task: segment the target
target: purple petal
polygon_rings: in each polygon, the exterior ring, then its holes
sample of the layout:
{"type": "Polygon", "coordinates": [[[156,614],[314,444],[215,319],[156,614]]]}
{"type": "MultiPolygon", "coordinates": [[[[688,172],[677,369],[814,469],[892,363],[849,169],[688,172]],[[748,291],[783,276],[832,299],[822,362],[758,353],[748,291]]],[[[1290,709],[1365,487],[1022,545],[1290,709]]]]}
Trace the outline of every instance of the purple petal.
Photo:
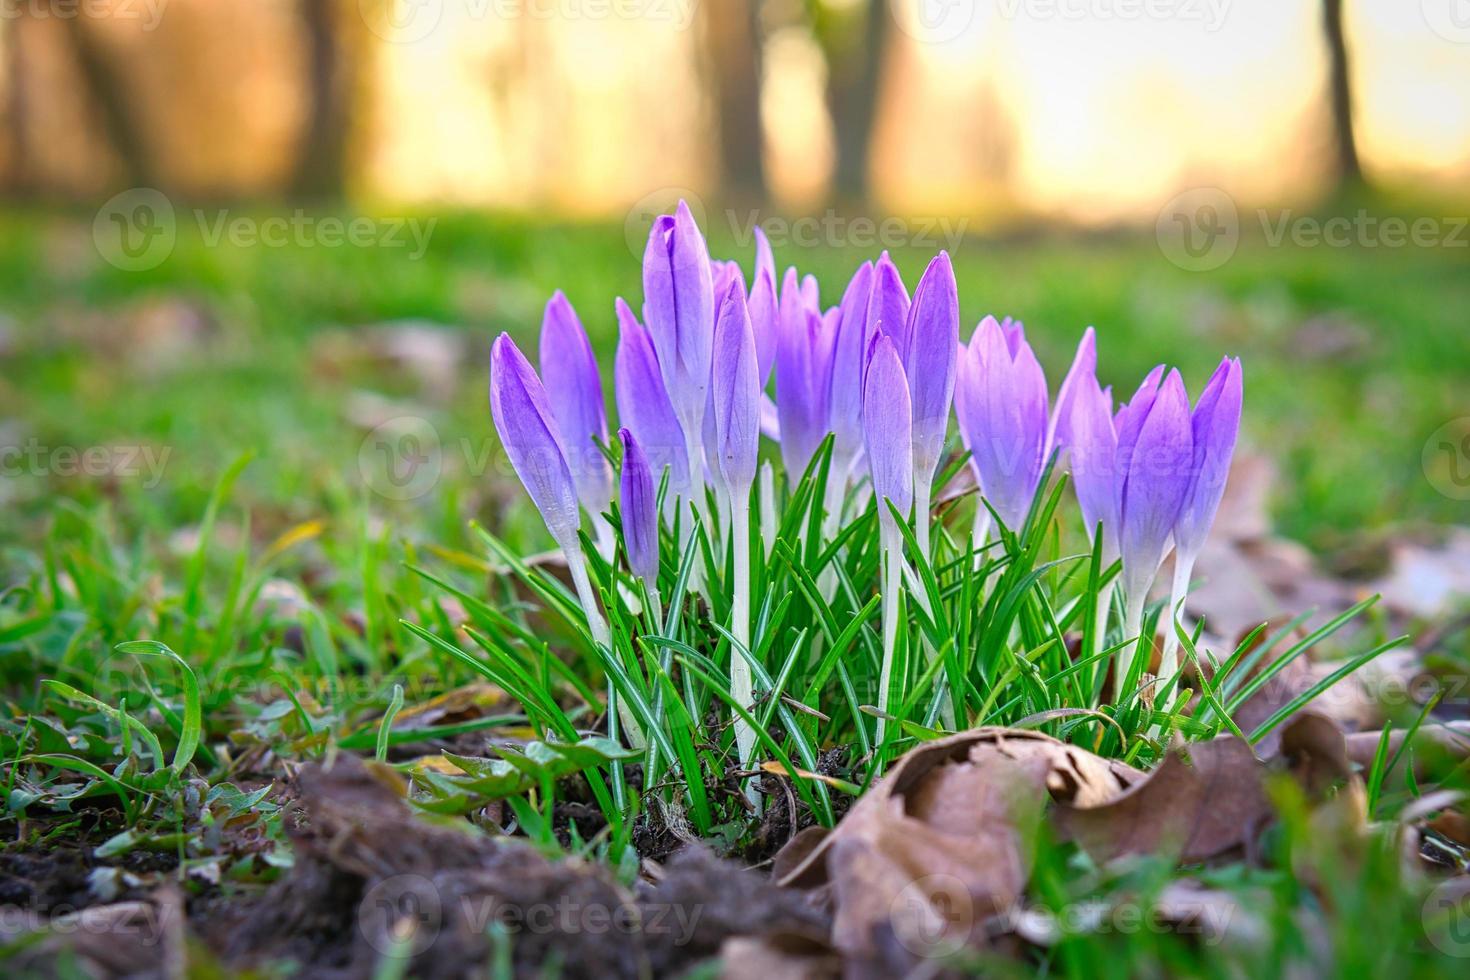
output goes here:
{"type": "Polygon", "coordinates": [[[748,493],[756,473],[760,428],[760,390],[757,376],[758,366],[752,329],[743,291],[733,282],[719,304],[715,332],[712,386],[717,465],[732,494],[748,493]]]}
{"type": "Polygon", "coordinates": [[[635,574],[651,584],[656,583],[659,563],[657,489],[647,458],[632,432],[626,426],[618,431],[624,450],[620,479],[620,512],[622,517],[624,538],[630,567],[635,574]]]}
{"type": "Polygon", "coordinates": [[[1118,554],[1119,509],[1118,480],[1115,472],[1117,443],[1112,416],[1111,392],[1100,388],[1094,375],[1084,375],[1079,378],[1070,401],[1071,467],[1075,489],[1089,540],[1096,534],[1099,522],[1103,528],[1103,561],[1109,562],[1118,554]]]}
{"type": "Polygon", "coordinates": [[[869,343],[868,320],[867,312],[871,293],[874,270],[871,263],[864,263],[857,271],[848,285],[840,305],[840,315],[833,350],[830,423],[835,436],[834,455],[840,460],[850,461],[863,446],[863,375],[869,343]]]}
{"type": "Polygon", "coordinates": [[[490,403],[495,427],[510,461],[554,538],[564,547],[575,547],[580,520],[576,491],[563,453],[560,435],[543,386],[530,364],[507,334],[502,333],[492,346],[490,380],[490,403]]]}
{"type": "Polygon", "coordinates": [[[1193,462],[1191,484],[1175,530],[1176,547],[1181,555],[1196,556],[1204,544],[1224,493],[1238,433],[1243,399],[1243,375],[1240,360],[1225,358],[1213,374],[1201,395],[1192,416],[1193,462]]]}
{"type": "Polygon", "coordinates": [[[815,276],[809,274],[801,280],[801,297],[807,309],[821,314],[819,283],[815,276]]]}
{"type": "Polygon", "coordinates": [[[867,310],[869,336],[880,330],[894,340],[895,347],[901,354],[909,349],[909,322],[910,300],[900,275],[886,250],[874,266],[871,298],[867,310]]]}
{"type": "Polygon", "coordinates": [[[804,472],[822,436],[826,413],[826,404],[819,404],[815,360],[819,338],[814,336],[794,269],[788,269],[781,292],[778,337],[778,356],[775,367],[776,381],[776,403],[782,436],[781,447],[783,462],[789,478],[794,482],[804,472]]]}
{"type": "Polygon", "coordinates": [[[698,426],[705,408],[709,379],[714,317],[713,282],[706,243],[686,204],[681,202],[675,215],[659,217],[653,224],[644,258],[645,319],[652,337],[665,387],[677,414],[684,423],[698,426]]]}
{"type": "Polygon", "coordinates": [[[620,420],[636,437],[655,474],[661,475],[666,467],[671,467],[671,491],[680,497],[688,492],[690,478],[683,432],[667,396],[650,335],[622,300],[615,303],[620,333],[614,369],[616,402],[620,420]]]}
{"type": "Polygon", "coordinates": [[[1121,497],[1121,526],[1120,541],[1125,573],[1125,589],[1132,595],[1148,589],[1161,562],[1189,487],[1193,456],[1192,430],[1188,397],[1177,369],[1169,374],[1149,402],[1146,417],[1139,418],[1143,409],[1130,405],[1129,424],[1137,426],[1137,438],[1130,454],[1124,458],[1120,433],[1119,463],[1128,467],[1121,497]]]}
{"type": "Polygon", "coordinates": [[[758,280],[763,272],[768,274],[774,284],[777,279],[777,269],[769,240],[766,233],[757,225],[754,230],[756,253],[755,267],[753,279],[758,280]]]}
{"type": "Polygon", "coordinates": [[[908,345],[904,363],[912,400],[913,433],[916,473],[919,480],[931,480],[942,454],[955,387],[959,318],[957,288],[949,255],[941,251],[931,262],[916,288],[907,327],[908,345]]]}
{"type": "Polygon", "coordinates": [[[890,500],[901,514],[907,514],[912,504],[913,481],[911,405],[907,382],[900,357],[890,337],[883,335],[874,338],[867,368],[863,394],[863,423],[866,453],[875,496],[880,500],[879,518],[887,521],[889,514],[880,501],[890,500]]]}
{"type": "Polygon", "coordinates": [[[989,316],[981,324],[967,350],[966,386],[961,423],[983,494],[1007,528],[1019,530],[1029,510],[1045,464],[1045,444],[1047,428],[1047,392],[1044,374],[1024,339],[1013,358],[1006,330],[989,316]]]}
{"type": "Polygon", "coordinates": [[[1074,389],[1080,384],[1083,377],[1092,376],[1095,380],[1097,357],[1094,327],[1088,326],[1079,343],[1070,368],[1058,392],[1051,423],[1051,432],[1048,439],[1048,455],[1052,449],[1066,450],[1071,444],[1070,417],[1074,389]]]}
{"type": "Polygon", "coordinates": [[[582,504],[589,513],[600,514],[606,510],[612,495],[612,471],[599,445],[607,443],[607,427],[603,391],[597,363],[585,332],[573,308],[559,289],[546,305],[540,339],[540,368],[550,405],[561,435],[564,452],[582,504]]]}
{"type": "Polygon", "coordinates": [[[756,344],[759,386],[764,389],[771,375],[778,348],[779,320],[780,312],[774,277],[762,268],[757,273],[749,298],[749,313],[756,344]]]}

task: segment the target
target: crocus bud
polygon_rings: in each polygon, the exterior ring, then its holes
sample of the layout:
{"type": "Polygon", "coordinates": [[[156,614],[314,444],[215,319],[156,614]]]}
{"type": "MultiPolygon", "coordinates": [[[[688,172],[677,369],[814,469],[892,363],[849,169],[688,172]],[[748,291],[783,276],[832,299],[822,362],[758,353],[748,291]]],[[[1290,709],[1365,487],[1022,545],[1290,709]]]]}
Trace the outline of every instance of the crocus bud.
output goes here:
{"type": "Polygon", "coordinates": [[[1243,377],[1240,360],[1227,358],[1219,365],[1199,397],[1191,419],[1193,446],[1193,464],[1190,484],[1174,530],[1175,545],[1181,558],[1191,563],[1204,544],[1223,495],[1238,433],[1243,397],[1243,377]]]}
{"type": "MultiPolygon", "coordinates": [[[[830,424],[835,437],[834,456],[841,464],[849,463],[860,450],[864,441],[863,416],[863,374],[869,346],[868,311],[874,272],[872,263],[864,263],[853,276],[841,300],[833,357],[830,424]]],[[[838,472],[839,480],[846,474],[838,472]]]]}
{"type": "Polygon", "coordinates": [[[1008,528],[1019,531],[1029,511],[1045,465],[1048,427],[1048,393],[1044,374],[1020,328],[1007,329],[992,317],[986,317],[975,330],[959,369],[959,422],[983,496],[1008,528]]]}
{"type": "Polygon", "coordinates": [[[623,533],[631,571],[652,585],[656,585],[659,562],[659,521],[656,502],[657,490],[647,457],[631,431],[625,427],[618,430],[624,451],[620,479],[620,509],[623,525],[623,533]]]}
{"type": "Polygon", "coordinates": [[[788,269],[781,292],[776,369],[776,400],[781,434],[781,452],[788,478],[794,482],[800,479],[828,430],[829,404],[831,397],[831,360],[835,326],[829,331],[822,319],[807,308],[795,269],[788,269]]]}
{"type": "Polygon", "coordinates": [[[760,429],[760,391],[754,338],[743,292],[738,283],[732,282],[719,303],[715,329],[712,386],[716,461],[723,481],[733,495],[748,494],[755,477],[760,429]]]}
{"type": "Polygon", "coordinates": [[[901,514],[906,514],[912,505],[913,481],[912,415],[907,379],[895,345],[886,334],[874,338],[867,366],[863,394],[863,424],[866,452],[874,493],[879,502],[880,520],[887,524],[892,518],[884,501],[891,501],[901,514]]]}
{"type": "Polygon", "coordinates": [[[886,250],[874,266],[871,297],[867,307],[868,336],[879,330],[893,339],[895,347],[902,358],[909,347],[909,327],[910,299],[901,277],[886,250]]]}
{"type": "Polygon", "coordinates": [[[777,278],[776,266],[772,249],[767,234],[757,225],[754,232],[756,255],[754,279],[759,279],[762,273],[768,273],[774,283],[777,278]]]}
{"type": "Polygon", "coordinates": [[[665,467],[671,468],[671,491],[680,497],[688,492],[690,476],[683,433],[667,394],[649,332],[640,324],[627,304],[618,298],[615,305],[619,327],[619,341],[615,357],[614,373],[616,402],[620,420],[636,437],[655,474],[660,478],[665,467]]]}
{"type": "Polygon", "coordinates": [[[653,224],[644,257],[643,272],[645,296],[644,317],[652,338],[666,391],[685,432],[700,433],[708,394],[714,319],[713,281],[706,243],[686,203],[681,202],[674,216],[661,216],[653,224]]]}
{"type": "Polygon", "coordinates": [[[758,366],[757,376],[760,389],[764,390],[771,374],[779,346],[780,310],[774,274],[763,268],[758,268],[749,296],[748,307],[755,342],[758,366]]]}
{"type": "Polygon", "coordinates": [[[495,427],[512,465],[553,536],[564,549],[576,550],[580,520],[576,490],[563,453],[560,434],[542,383],[529,363],[507,334],[501,333],[492,347],[490,378],[490,401],[495,427]]]}
{"type": "Polygon", "coordinates": [[[1058,392],[1051,419],[1051,429],[1048,441],[1048,457],[1052,449],[1065,450],[1070,448],[1072,440],[1070,422],[1076,390],[1088,376],[1095,380],[1097,358],[1094,328],[1089,325],[1079,343],[1072,363],[1058,392]]]}
{"type": "Polygon", "coordinates": [[[1119,427],[1118,464],[1124,477],[1120,495],[1121,526],[1119,539],[1123,562],[1123,585],[1132,602],[1147,592],[1161,563],[1191,483],[1191,472],[1194,455],[1188,397],[1178,371],[1171,371],[1155,392],[1141,392],[1121,413],[1124,422],[1119,427]]]}
{"type": "Polygon", "coordinates": [[[1113,422],[1111,389],[1102,389],[1092,373],[1078,377],[1069,403],[1067,429],[1069,435],[1073,482],[1089,540],[1102,527],[1102,561],[1110,564],[1119,554],[1118,538],[1119,520],[1118,481],[1116,463],[1117,440],[1113,422]]]}
{"type": "Polygon", "coordinates": [[[904,365],[912,402],[914,463],[916,479],[926,484],[932,481],[943,451],[956,380],[959,315],[957,288],[950,259],[946,252],[940,252],[931,262],[916,288],[907,326],[908,342],[904,365]]]}
{"type": "Polygon", "coordinates": [[[573,308],[559,289],[546,305],[540,340],[540,368],[551,409],[561,434],[564,453],[582,505],[590,515],[600,515],[607,509],[612,493],[612,471],[599,445],[607,443],[607,427],[603,392],[598,367],[586,334],[573,308]]]}

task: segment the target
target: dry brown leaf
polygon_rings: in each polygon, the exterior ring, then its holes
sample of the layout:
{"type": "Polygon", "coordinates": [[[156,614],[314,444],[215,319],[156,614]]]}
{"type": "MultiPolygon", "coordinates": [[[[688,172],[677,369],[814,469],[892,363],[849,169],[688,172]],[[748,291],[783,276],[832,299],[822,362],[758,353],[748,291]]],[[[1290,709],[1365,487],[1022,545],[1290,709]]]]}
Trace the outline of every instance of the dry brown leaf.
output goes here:
{"type": "MultiPolygon", "coordinates": [[[[1145,778],[1102,806],[1060,804],[1052,818],[1058,828],[1100,862],[1132,854],[1175,853],[1183,863],[1204,861],[1249,845],[1275,812],[1264,782],[1270,769],[1245,740],[1229,735],[1175,749],[1145,778]]],[[[1355,778],[1342,733],[1330,719],[1304,712],[1287,723],[1281,730],[1280,751],[1292,774],[1313,799],[1327,795],[1338,783],[1347,782],[1345,822],[1362,824],[1361,783],[1355,778]]]]}
{"type": "Polygon", "coordinates": [[[936,944],[961,945],[974,941],[980,922],[1017,901],[1029,873],[1029,840],[1048,797],[1097,805],[1115,796],[1143,774],[1035,732],[987,727],[921,745],[900,759],[888,776],[861,798],[834,831],[798,835],[776,858],[777,882],[783,886],[822,889],[834,908],[833,945],[844,954],[866,959],[882,953],[884,957],[932,954],[936,944]]]}
{"type": "Polygon", "coordinates": [[[1053,819],[1065,838],[1073,839],[1098,862],[1133,854],[1176,852],[1182,862],[1202,861],[1237,847],[1255,833],[1272,808],[1257,773],[1262,765],[1247,742],[1233,736],[1224,736],[1171,751],[1154,771],[1116,798],[1097,806],[1059,804],[1053,819]]]}

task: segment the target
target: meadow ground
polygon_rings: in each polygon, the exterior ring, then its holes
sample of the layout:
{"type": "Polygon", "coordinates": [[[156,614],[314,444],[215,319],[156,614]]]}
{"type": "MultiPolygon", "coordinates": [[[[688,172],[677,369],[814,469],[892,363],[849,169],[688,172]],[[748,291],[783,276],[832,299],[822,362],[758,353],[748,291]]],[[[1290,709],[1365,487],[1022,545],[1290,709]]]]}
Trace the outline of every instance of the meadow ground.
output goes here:
{"type": "MultiPolygon", "coordinates": [[[[208,244],[200,222],[180,219],[175,249],[157,267],[133,272],[111,265],[95,246],[90,215],[13,213],[0,222],[0,443],[8,449],[0,485],[0,672],[5,709],[0,738],[7,790],[0,901],[40,912],[139,896],[173,876],[197,931],[221,957],[210,916],[259,895],[309,848],[284,825],[271,777],[338,750],[391,760],[418,736],[460,740],[527,721],[471,684],[479,677],[399,622],[446,628],[454,613],[414,565],[481,596],[492,564],[473,520],[525,555],[550,544],[497,447],[486,403],[488,344],[503,329],[532,351],[544,300],[561,287],[579,310],[605,365],[615,342],[611,296],[638,297],[640,251],[618,224],[538,225],[521,219],[449,216],[436,221],[426,249],[208,244]],[[112,654],[119,642],[162,642],[194,665],[201,690],[191,699],[168,664],[112,654]],[[150,693],[110,700],[108,690],[150,693]]],[[[1371,579],[1387,542],[1466,521],[1465,458],[1439,448],[1443,428],[1470,414],[1470,248],[1275,246],[1249,232],[1230,262],[1205,274],[1178,268],[1148,235],[1037,235],[1002,241],[965,241],[954,253],[965,330],[989,312],[1021,318],[1055,384],[1083,327],[1098,327],[1102,381],[1125,387],[1162,359],[1199,385],[1223,352],[1241,356],[1247,369],[1243,448],[1278,468],[1269,510],[1278,534],[1307,544],[1334,572],[1371,579]]],[[[1397,857],[1374,849],[1328,884],[1292,874],[1291,862],[1239,862],[1190,873],[1214,887],[1255,895],[1270,933],[1236,965],[1330,954],[1340,970],[1394,965],[1430,974],[1464,965],[1426,936],[1421,895],[1399,890],[1397,857]]],[[[1022,954],[1019,963],[1123,975],[1170,968],[1226,973],[1209,944],[1162,930],[1101,929],[1022,954]]],[[[1080,867],[1076,852],[1047,844],[1034,873],[1039,889],[1059,901],[1156,889],[1177,874],[1167,863],[1143,861],[1122,872],[1080,867]]],[[[777,262],[817,274],[829,305],[867,251],[848,247],[802,248],[776,241],[777,262]]],[[[1402,768],[1373,790],[1374,818],[1389,819],[1423,792],[1402,768]]],[[[520,807],[512,807],[522,832],[544,847],[584,847],[520,807]]],[[[1302,847],[1316,832],[1290,806],[1276,848],[1302,847]]],[[[912,248],[893,255],[913,283],[931,252],[912,248]]],[[[34,934],[0,936],[6,955],[35,954],[34,934]]],[[[749,262],[749,250],[715,233],[711,252],[749,262]]],[[[389,941],[382,962],[402,971],[408,953],[389,941]]],[[[630,858],[588,846],[628,878],[630,858]]],[[[1470,668],[1463,638],[1441,654],[1470,668]]],[[[722,825],[713,838],[740,845],[743,831],[722,825]]],[[[1464,770],[1451,767],[1441,784],[1463,786],[1464,770]]]]}

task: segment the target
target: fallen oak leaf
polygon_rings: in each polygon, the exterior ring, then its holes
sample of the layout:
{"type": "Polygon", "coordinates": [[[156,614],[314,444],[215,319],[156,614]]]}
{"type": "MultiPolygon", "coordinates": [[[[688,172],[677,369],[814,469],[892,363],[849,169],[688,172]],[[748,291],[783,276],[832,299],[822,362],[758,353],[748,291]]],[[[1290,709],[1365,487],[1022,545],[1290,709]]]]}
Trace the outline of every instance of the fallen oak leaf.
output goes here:
{"type": "Polygon", "coordinates": [[[1030,837],[1048,797],[1100,805],[1143,776],[1137,771],[1033,731],[983,728],[921,744],[898,760],[890,774],[861,797],[834,831],[800,833],[775,858],[778,885],[819,890],[834,908],[832,944],[842,954],[868,960],[880,956],[891,966],[895,957],[929,956],[976,941],[985,919],[1014,905],[1029,875],[1030,837]]]}
{"type": "MultiPolygon", "coordinates": [[[[1062,836],[1079,844],[1094,860],[1104,862],[1132,854],[1173,853],[1181,863],[1198,863],[1247,846],[1277,812],[1265,781],[1273,767],[1255,753],[1249,743],[1231,734],[1173,749],[1152,772],[1113,799],[1097,806],[1059,802],[1052,819],[1062,836]]],[[[1312,799],[1321,798],[1338,785],[1346,782],[1347,821],[1359,824],[1365,819],[1361,781],[1356,778],[1342,733],[1330,719],[1304,712],[1285,724],[1281,732],[1281,756],[1295,779],[1312,799]]]]}
{"type": "Polygon", "coordinates": [[[1182,862],[1199,862],[1237,847],[1271,811],[1271,804],[1257,775],[1261,763],[1247,742],[1229,734],[1171,751],[1150,774],[1114,799],[1095,806],[1059,804],[1052,818],[1062,837],[1077,842],[1095,861],[1104,862],[1128,855],[1174,851],[1182,862]]]}

